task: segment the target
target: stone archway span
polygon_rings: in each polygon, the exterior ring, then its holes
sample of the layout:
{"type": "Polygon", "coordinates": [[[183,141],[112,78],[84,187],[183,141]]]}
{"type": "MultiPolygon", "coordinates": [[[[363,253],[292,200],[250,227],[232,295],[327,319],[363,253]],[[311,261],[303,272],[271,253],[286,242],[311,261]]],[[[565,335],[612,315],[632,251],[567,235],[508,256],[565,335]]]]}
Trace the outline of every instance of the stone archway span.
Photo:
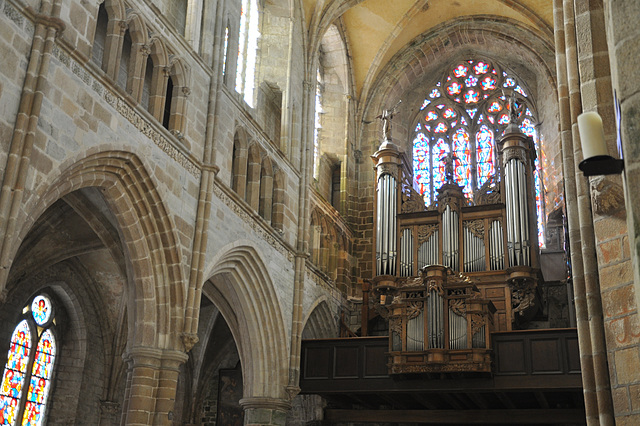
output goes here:
{"type": "Polygon", "coordinates": [[[303,339],[310,339],[333,338],[338,337],[337,323],[327,301],[326,296],[321,296],[313,303],[304,321],[304,326],[302,334],[303,339]]]}
{"type": "Polygon", "coordinates": [[[243,370],[244,388],[244,399],[266,398],[283,401],[288,400],[286,392],[288,364],[288,340],[282,313],[275,290],[268,271],[258,252],[246,242],[239,242],[229,247],[222,249],[216,259],[203,288],[203,292],[218,308],[227,322],[236,342],[243,370]]]}
{"type": "Polygon", "coordinates": [[[161,349],[184,351],[179,332],[183,329],[184,303],[183,274],[180,264],[180,249],[174,226],[161,198],[144,164],[135,154],[121,151],[106,151],[87,156],[66,168],[34,204],[25,206],[25,211],[29,212],[13,249],[14,254],[38,217],[57,200],[72,192],[83,188],[94,187],[98,188],[115,217],[120,231],[127,259],[129,290],[128,305],[129,313],[129,347],[151,347],[161,349]]]}

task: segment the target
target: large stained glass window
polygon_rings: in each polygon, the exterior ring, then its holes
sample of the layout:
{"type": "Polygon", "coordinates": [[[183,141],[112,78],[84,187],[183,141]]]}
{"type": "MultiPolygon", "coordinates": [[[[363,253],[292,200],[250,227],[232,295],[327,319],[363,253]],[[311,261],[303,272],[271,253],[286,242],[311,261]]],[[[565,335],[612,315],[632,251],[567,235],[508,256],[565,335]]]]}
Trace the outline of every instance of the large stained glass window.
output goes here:
{"type": "MultiPolygon", "coordinates": [[[[428,89],[421,105],[413,140],[413,158],[415,187],[423,196],[426,206],[435,203],[437,191],[445,181],[443,156],[452,151],[455,160],[454,179],[463,189],[465,196],[472,202],[474,194],[496,174],[496,142],[510,122],[509,97],[514,96],[519,128],[534,139],[537,151],[541,154],[536,128],[535,108],[526,88],[518,79],[502,69],[499,65],[486,60],[466,60],[454,64],[437,84],[428,89]]],[[[540,245],[544,242],[543,218],[544,214],[543,189],[541,178],[540,162],[536,159],[536,170],[534,177],[536,205],[538,216],[538,230],[540,245]]]]}
{"type": "Polygon", "coordinates": [[[54,308],[50,298],[44,294],[39,294],[23,309],[23,318],[16,327],[13,332],[0,388],[0,426],[27,425],[43,425],[47,400],[51,386],[53,368],[55,364],[56,348],[54,308]]]}

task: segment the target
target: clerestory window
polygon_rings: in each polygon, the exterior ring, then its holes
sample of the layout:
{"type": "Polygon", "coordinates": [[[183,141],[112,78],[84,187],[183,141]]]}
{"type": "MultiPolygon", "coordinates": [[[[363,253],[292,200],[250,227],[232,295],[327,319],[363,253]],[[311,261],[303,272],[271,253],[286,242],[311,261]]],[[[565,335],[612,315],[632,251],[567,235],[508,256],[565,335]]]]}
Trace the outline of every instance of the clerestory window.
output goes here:
{"type": "Polygon", "coordinates": [[[260,35],[259,30],[259,12],[257,0],[242,0],[239,37],[238,56],[236,72],[236,79],[235,90],[243,95],[244,100],[250,107],[254,107],[255,71],[257,56],[258,39],[260,35]]]}

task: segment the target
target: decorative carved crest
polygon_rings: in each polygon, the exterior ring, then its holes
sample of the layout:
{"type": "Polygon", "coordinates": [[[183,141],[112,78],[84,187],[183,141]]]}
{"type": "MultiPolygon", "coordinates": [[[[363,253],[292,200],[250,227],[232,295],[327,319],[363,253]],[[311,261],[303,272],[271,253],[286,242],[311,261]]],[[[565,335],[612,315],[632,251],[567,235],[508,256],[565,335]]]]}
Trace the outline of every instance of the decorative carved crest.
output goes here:
{"type": "Polygon", "coordinates": [[[472,334],[475,334],[481,330],[482,328],[486,323],[486,317],[480,314],[475,313],[470,315],[471,321],[471,330],[472,334]]]}
{"type": "Polygon", "coordinates": [[[484,220],[480,219],[470,221],[464,221],[463,226],[471,232],[475,236],[480,239],[484,240],[484,220]]]}
{"type": "Polygon", "coordinates": [[[438,224],[432,224],[430,225],[424,225],[418,226],[418,245],[420,245],[428,240],[434,233],[438,228],[438,224]]]}
{"type": "Polygon", "coordinates": [[[449,306],[452,311],[457,315],[461,316],[465,316],[466,314],[466,305],[464,299],[451,299],[449,302],[449,306]]]}
{"type": "Polygon", "coordinates": [[[517,281],[512,284],[512,308],[514,313],[520,313],[520,315],[524,315],[524,311],[535,305],[535,283],[528,281],[525,282],[521,281],[517,281]]]}
{"type": "Polygon", "coordinates": [[[397,180],[398,174],[398,166],[395,164],[388,163],[384,163],[378,166],[377,167],[377,179],[379,180],[381,176],[385,175],[383,174],[388,174],[397,180]]]}
{"type": "Polygon", "coordinates": [[[425,211],[426,209],[425,203],[423,197],[411,186],[405,186],[403,181],[402,202],[401,213],[411,213],[416,212],[425,211]]]}
{"type": "Polygon", "coordinates": [[[421,301],[415,301],[410,303],[407,307],[407,319],[410,320],[415,318],[419,316],[422,312],[424,308],[424,303],[421,301]]]}
{"type": "Polygon", "coordinates": [[[442,282],[435,280],[430,280],[427,285],[428,295],[430,295],[431,291],[436,291],[440,296],[444,296],[444,291],[442,286],[442,282]]]}

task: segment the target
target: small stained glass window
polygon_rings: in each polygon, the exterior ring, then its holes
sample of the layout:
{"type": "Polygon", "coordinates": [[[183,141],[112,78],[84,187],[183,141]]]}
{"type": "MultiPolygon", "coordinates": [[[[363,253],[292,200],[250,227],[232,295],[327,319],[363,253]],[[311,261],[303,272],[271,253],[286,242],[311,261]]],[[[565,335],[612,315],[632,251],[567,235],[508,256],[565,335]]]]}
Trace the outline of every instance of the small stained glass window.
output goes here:
{"type": "Polygon", "coordinates": [[[35,297],[24,311],[24,317],[16,327],[12,335],[7,360],[4,370],[0,387],[0,425],[43,425],[45,420],[46,404],[50,391],[57,347],[54,329],[54,309],[50,298],[42,294],[35,297]]]}

